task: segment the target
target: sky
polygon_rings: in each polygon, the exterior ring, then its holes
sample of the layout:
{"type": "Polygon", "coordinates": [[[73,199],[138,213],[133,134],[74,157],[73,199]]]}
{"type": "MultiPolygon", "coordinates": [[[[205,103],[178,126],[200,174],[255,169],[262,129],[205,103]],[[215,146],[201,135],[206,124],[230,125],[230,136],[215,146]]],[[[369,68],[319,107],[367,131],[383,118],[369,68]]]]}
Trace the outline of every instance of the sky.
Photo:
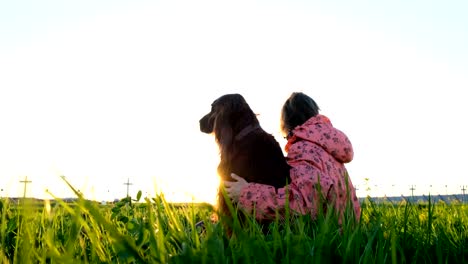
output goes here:
{"type": "Polygon", "coordinates": [[[109,200],[125,197],[129,180],[129,191],[133,198],[140,189],[146,197],[163,192],[170,201],[214,201],[219,180],[215,172],[219,158],[214,136],[199,132],[199,119],[210,110],[211,102],[225,93],[241,93],[258,116],[263,128],[274,135],[282,147],[285,143],[279,132],[279,120],[282,104],[292,92],[301,91],[313,97],[334,126],[346,133],[354,145],[355,159],[346,165],[359,196],[410,195],[412,185],[414,194],[436,194],[461,193],[462,186],[468,187],[466,164],[468,144],[466,90],[468,81],[468,1],[462,1],[271,1],[88,1],[25,1],[0,1],[0,180],[1,196],[23,196],[25,176],[29,181],[25,195],[39,198],[74,197],[61,175],[90,199],[109,200]]]}

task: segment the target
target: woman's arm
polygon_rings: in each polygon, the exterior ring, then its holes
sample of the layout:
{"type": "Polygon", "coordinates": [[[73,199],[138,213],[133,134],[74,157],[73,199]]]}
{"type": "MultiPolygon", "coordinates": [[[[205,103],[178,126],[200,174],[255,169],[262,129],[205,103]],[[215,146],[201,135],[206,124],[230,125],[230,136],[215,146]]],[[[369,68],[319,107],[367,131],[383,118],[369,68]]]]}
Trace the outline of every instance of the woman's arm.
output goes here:
{"type": "Polygon", "coordinates": [[[292,212],[303,214],[310,214],[315,215],[318,209],[317,205],[321,199],[319,193],[326,197],[327,193],[331,186],[331,182],[328,178],[318,177],[318,173],[311,173],[311,169],[310,165],[304,164],[304,166],[298,165],[291,169],[291,174],[292,182],[283,188],[276,189],[272,186],[255,183],[248,183],[240,177],[235,174],[231,176],[238,181],[232,182],[225,182],[227,193],[234,201],[238,203],[239,207],[250,213],[255,212],[256,219],[275,219],[277,211],[281,217],[285,210],[286,201],[287,201],[292,212]]]}
{"type": "Polygon", "coordinates": [[[227,191],[228,196],[244,210],[251,213],[255,210],[257,219],[265,219],[274,218],[276,210],[280,209],[281,207],[278,201],[281,201],[284,195],[282,195],[284,188],[278,189],[278,193],[273,186],[255,183],[249,183],[244,179],[233,173],[230,175],[236,181],[226,181],[224,182],[226,193],[227,191]]]}

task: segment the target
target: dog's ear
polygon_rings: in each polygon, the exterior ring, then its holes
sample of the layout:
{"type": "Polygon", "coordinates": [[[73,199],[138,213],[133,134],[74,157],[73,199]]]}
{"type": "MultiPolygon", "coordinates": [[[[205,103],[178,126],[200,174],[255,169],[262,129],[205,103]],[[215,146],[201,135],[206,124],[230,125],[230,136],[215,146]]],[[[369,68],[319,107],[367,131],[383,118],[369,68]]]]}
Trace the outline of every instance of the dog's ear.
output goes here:
{"type": "Polygon", "coordinates": [[[231,116],[230,109],[225,109],[224,107],[220,107],[214,121],[214,129],[216,139],[220,147],[220,151],[222,156],[227,158],[228,153],[233,141],[233,130],[231,122],[231,116]]]}

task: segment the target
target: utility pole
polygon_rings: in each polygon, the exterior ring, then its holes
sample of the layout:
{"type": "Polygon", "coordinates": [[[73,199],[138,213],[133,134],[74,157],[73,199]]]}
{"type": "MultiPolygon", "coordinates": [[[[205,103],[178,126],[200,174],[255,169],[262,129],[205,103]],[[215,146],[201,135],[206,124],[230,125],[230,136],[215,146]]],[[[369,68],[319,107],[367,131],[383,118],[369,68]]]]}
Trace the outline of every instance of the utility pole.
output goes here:
{"type": "Polygon", "coordinates": [[[129,186],[133,184],[131,182],[130,184],[129,177],[126,183],[123,184],[127,186],[127,196],[125,197],[129,197],[129,186]]]}
{"type": "Polygon", "coordinates": [[[464,185],[463,185],[461,189],[462,191],[463,196],[462,197],[462,201],[464,204],[465,200],[465,193],[466,189],[464,185]]]}
{"type": "Polygon", "coordinates": [[[412,199],[414,202],[414,191],[415,189],[414,184],[413,186],[412,184],[410,189],[412,194],[411,197],[412,195],[412,199]]]}
{"type": "Polygon", "coordinates": [[[28,180],[26,175],[24,179],[25,180],[20,180],[19,182],[24,184],[24,187],[23,198],[26,198],[27,184],[31,183],[33,181],[28,180]]]}

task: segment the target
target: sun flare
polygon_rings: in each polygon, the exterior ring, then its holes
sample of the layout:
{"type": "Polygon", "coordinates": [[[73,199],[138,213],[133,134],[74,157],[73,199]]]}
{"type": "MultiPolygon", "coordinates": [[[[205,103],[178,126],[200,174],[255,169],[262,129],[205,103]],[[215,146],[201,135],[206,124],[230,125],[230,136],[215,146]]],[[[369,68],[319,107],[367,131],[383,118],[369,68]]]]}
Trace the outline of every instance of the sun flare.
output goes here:
{"type": "Polygon", "coordinates": [[[160,169],[156,180],[159,192],[163,193],[166,199],[173,202],[206,202],[211,204],[215,204],[217,192],[220,183],[220,179],[217,173],[217,167],[219,160],[218,148],[212,135],[201,134],[191,139],[191,147],[185,150],[184,157],[193,157],[180,162],[180,166],[174,169],[160,169]]]}

